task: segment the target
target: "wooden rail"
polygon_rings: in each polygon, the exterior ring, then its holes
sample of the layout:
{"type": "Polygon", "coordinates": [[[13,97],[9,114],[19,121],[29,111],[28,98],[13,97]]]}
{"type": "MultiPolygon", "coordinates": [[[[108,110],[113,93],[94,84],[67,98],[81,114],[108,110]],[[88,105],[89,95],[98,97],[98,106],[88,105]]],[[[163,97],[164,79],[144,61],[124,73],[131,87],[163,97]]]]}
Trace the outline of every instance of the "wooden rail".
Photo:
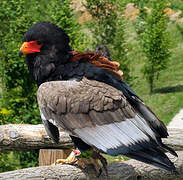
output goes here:
{"type": "MultiPolygon", "coordinates": [[[[59,144],[55,144],[46,134],[44,127],[42,124],[37,125],[21,124],[11,124],[7,125],[1,125],[0,128],[0,151],[28,151],[38,149],[43,149],[47,148],[54,149],[67,149],[71,148],[73,144],[72,143],[71,139],[67,133],[60,131],[60,139],[59,144]]],[[[169,135],[170,135],[168,138],[163,140],[166,145],[172,146],[175,150],[180,151],[178,150],[183,150],[183,129],[168,129],[169,135]]]]}
{"type": "MultiPolygon", "coordinates": [[[[104,174],[101,175],[100,178],[96,178],[93,168],[89,168],[85,170],[81,170],[81,169],[75,166],[69,165],[58,165],[54,166],[43,166],[31,168],[29,168],[13,171],[2,173],[0,173],[0,180],[96,180],[100,179],[101,180],[105,180],[106,178],[104,174]]],[[[172,159],[174,162],[180,174],[179,176],[172,175],[169,173],[165,171],[146,164],[133,160],[131,160],[119,163],[115,163],[108,165],[109,177],[110,180],[182,180],[183,178],[183,151],[181,151],[177,152],[180,157],[176,159],[172,159]]]]}
{"type": "Polygon", "coordinates": [[[60,132],[60,139],[59,144],[54,143],[46,134],[44,126],[41,124],[37,125],[21,124],[10,124],[8,125],[1,125],[0,128],[0,151],[27,151],[45,148],[56,149],[66,149],[71,148],[73,144],[72,143],[71,139],[68,134],[64,132],[60,132]]]}
{"type": "MultiPolygon", "coordinates": [[[[44,153],[46,148],[52,150],[52,154],[56,153],[58,157],[63,157],[62,150],[68,153],[73,144],[68,134],[60,131],[60,140],[59,144],[55,144],[46,134],[43,125],[36,125],[18,124],[19,125],[12,124],[9,125],[4,125],[0,126],[0,151],[28,151],[38,149],[44,149],[44,153]],[[58,148],[61,154],[61,156],[57,151],[58,148]]],[[[164,143],[168,145],[173,147],[177,152],[180,158],[177,158],[170,156],[180,174],[179,176],[172,175],[165,171],[143,163],[133,160],[108,165],[109,175],[110,179],[115,180],[123,179],[136,180],[150,179],[153,180],[179,180],[183,179],[183,129],[168,129],[170,134],[169,138],[164,140],[164,143]]],[[[75,179],[82,180],[97,179],[93,170],[90,168],[86,170],[82,170],[76,166],[66,165],[59,165],[55,166],[43,166],[31,168],[23,169],[15,171],[0,173],[0,180],[19,180],[34,179],[38,180],[47,179],[75,179]]],[[[50,164],[55,160],[53,159],[48,162],[44,159],[42,159],[42,165],[50,164]]],[[[104,179],[106,178],[104,174],[102,174],[99,179],[104,179]]],[[[47,152],[49,157],[49,152],[47,152]]]]}

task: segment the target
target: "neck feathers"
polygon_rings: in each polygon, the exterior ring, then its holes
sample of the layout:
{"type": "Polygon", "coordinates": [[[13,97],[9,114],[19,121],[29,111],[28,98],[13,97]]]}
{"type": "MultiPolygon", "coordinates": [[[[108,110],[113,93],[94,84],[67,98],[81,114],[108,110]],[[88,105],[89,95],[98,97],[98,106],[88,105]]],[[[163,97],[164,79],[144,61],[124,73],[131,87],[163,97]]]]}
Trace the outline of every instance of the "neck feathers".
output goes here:
{"type": "Polygon", "coordinates": [[[54,73],[59,66],[66,63],[70,57],[73,55],[70,53],[59,53],[55,54],[51,53],[46,55],[47,54],[43,54],[38,53],[34,54],[31,54],[27,55],[26,59],[28,68],[32,77],[36,82],[38,85],[38,86],[43,83],[50,80],[54,75],[54,73]]]}
{"type": "Polygon", "coordinates": [[[86,64],[88,63],[105,70],[114,75],[118,80],[122,80],[122,71],[118,70],[118,68],[120,64],[118,62],[112,61],[102,55],[102,53],[92,52],[81,53],[81,52],[70,51],[70,52],[64,54],[64,53],[51,54],[45,55],[46,54],[29,55],[27,57],[27,62],[29,70],[34,80],[37,82],[38,86],[43,83],[48,81],[52,81],[66,79],[68,78],[72,75],[70,74],[79,75],[83,74],[79,71],[85,71],[86,69],[79,68],[74,68],[74,64],[78,62],[86,64]]]}
{"type": "Polygon", "coordinates": [[[95,66],[99,67],[112,73],[115,74],[118,79],[122,79],[123,72],[120,70],[118,70],[118,69],[120,65],[118,62],[114,61],[110,61],[108,58],[104,57],[102,53],[98,52],[89,52],[83,53],[75,51],[72,51],[73,55],[71,59],[69,60],[73,62],[78,61],[84,60],[87,61],[95,66]]]}

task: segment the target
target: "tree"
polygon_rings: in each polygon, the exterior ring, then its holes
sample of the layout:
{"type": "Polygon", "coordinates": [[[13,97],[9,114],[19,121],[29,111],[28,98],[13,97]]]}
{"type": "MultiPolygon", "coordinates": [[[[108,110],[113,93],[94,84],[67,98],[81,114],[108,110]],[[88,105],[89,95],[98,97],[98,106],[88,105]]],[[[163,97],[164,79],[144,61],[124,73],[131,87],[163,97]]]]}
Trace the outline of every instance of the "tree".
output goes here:
{"type": "Polygon", "coordinates": [[[141,10],[141,15],[140,22],[143,23],[143,27],[139,32],[140,40],[142,47],[142,49],[147,59],[143,68],[143,73],[149,84],[151,94],[153,91],[155,78],[159,79],[158,78],[161,71],[167,68],[167,65],[169,61],[171,53],[170,52],[170,44],[169,33],[167,32],[168,20],[167,16],[164,11],[166,7],[166,1],[152,0],[151,3],[151,12],[149,13],[146,12],[144,7],[143,5],[144,10],[142,12],[141,10]]]}

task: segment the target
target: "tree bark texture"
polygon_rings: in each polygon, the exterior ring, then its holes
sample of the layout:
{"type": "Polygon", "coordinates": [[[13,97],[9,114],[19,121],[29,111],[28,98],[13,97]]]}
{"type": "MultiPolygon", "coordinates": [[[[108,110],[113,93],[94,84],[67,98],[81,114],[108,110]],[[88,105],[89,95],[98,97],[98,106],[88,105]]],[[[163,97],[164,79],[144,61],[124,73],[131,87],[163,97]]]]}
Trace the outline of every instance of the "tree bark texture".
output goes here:
{"type": "Polygon", "coordinates": [[[47,135],[44,127],[42,124],[38,125],[20,124],[11,124],[7,125],[1,125],[0,128],[0,151],[11,151],[9,150],[15,151],[19,151],[19,150],[23,151],[27,151],[46,148],[55,149],[53,148],[60,149],[67,149],[71,147],[72,147],[72,143],[71,139],[67,133],[63,132],[60,131],[60,139],[59,144],[54,143],[47,135]]]}
{"type": "MultiPolygon", "coordinates": [[[[64,132],[60,131],[60,139],[59,144],[56,144],[47,136],[43,125],[38,125],[18,124],[10,124],[8,125],[1,125],[0,128],[0,151],[6,151],[10,150],[15,151],[19,150],[24,151],[28,151],[38,149],[67,149],[71,147],[72,147],[72,142],[68,134],[64,132]]],[[[176,150],[179,151],[179,150],[183,150],[183,129],[168,129],[169,135],[170,135],[167,139],[163,139],[164,143],[172,147],[176,150]]]]}
{"type": "MultiPolygon", "coordinates": [[[[83,170],[77,167],[78,166],[68,165],[58,165],[54,166],[43,166],[12,171],[3,173],[0,173],[0,180],[27,180],[31,179],[32,180],[95,180],[93,179],[105,180],[106,176],[102,173],[102,175],[98,178],[96,178],[95,173],[93,170],[93,168],[89,167],[87,169],[83,170]]],[[[110,180],[182,180],[183,178],[183,151],[181,151],[177,152],[180,158],[174,158],[171,156],[169,156],[171,159],[175,164],[180,175],[176,176],[177,175],[172,175],[168,172],[140,162],[134,160],[124,161],[126,162],[115,163],[108,165],[109,177],[110,180]]]]}
{"type": "MultiPolygon", "coordinates": [[[[169,129],[169,138],[164,140],[165,144],[169,145],[178,151],[179,158],[170,157],[175,164],[180,174],[179,176],[172,175],[165,171],[143,163],[134,160],[124,161],[126,162],[115,163],[108,165],[109,177],[113,180],[118,180],[122,179],[127,180],[178,180],[183,179],[183,129],[169,129]]],[[[4,125],[0,126],[0,151],[15,150],[24,150],[28,151],[36,149],[47,148],[55,149],[71,148],[72,144],[71,140],[67,133],[60,132],[60,143],[56,144],[47,136],[43,125],[31,125],[21,124],[15,125],[12,124],[8,125],[4,125]]],[[[90,167],[85,170],[83,170],[75,166],[69,165],[58,165],[54,166],[43,166],[31,168],[23,169],[15,171],[0,173],[0,180],[24,180],[28,179],[39,180],[78,180],[90,180],[97,179],[93,170],[94,169],[90,167]]],[[[107,179],[103,173],[98,179],[102,180],[107,179]]]]}

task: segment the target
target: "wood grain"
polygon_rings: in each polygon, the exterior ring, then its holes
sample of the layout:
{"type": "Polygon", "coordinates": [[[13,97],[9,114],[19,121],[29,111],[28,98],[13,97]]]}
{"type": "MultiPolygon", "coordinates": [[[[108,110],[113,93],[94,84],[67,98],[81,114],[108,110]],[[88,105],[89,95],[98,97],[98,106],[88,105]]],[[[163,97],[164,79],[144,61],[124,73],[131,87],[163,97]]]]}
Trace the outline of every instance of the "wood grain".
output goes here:
{"type": "Polygon", "coordinates": [[[56,162],[57,159],[66,159],[68,157],[72,150],[68,149],[69,150],[65,149],[67,150],[53,149],[40,149],[39,154],[39,166],[43,166],[50,165],[56,162]]]}
{"type": "MultiPolygon", "coordinates": [[[[51,149],[67,149],[71,148],[73,144],[72,143],[71,139],[67,133],[60,131],[60,139],[59,144],[54,143],[46,134],[44,127],[42,124],[37,125],[19,124],[10,124],[8,125],[1,125],[0,128],[0,151],[28,151],[42,149],[48,148],[51,149]]],[[[166,139],[163,139],[163,142],[167,145],[171,146],[172,147],[176,150],[178,151],[183,150],[183,130],[181,129],[173,129],[169,128],[168,131],[170,136],[166,139]]]]}
{"type": "MultiPolygon", "coordinates": [[[[57,165],[55,166],[43,166],[12,171],[10,172],[0,173],[0,180],[27,180],[31,179],[36,180],[95,180],[105,180],[106,178],[104,174],[101,175],[100,178],[96,178],[95,173],[91,167],[86,169],[87,170],[83,170],[75,166],[69,165],[57,165]]],[[[183,151],[181,151],[177,152],[180,158],[176,158],[170,157],[173,162],[175,163],[176,167],[180,174],[179,176],[172,175],[166,171],[154,167],[134,160],[131,160],[119,163],[115,163],[108,165],[109,177],[110,180],[182,180],[183,178],[183,151]]]]}
{"type": "Polygon", "coordinates": [[[42,124],[38,125],[20,124],[11,124],[7,125],[1,125],[0,128],[0,151],[12,151],[10,150],[17,151],[28,151],[48,148],[51,149],[67,149],[71,148],[73,144],[72,143],[71,139],[67,133],[60,131],[60,139],[59,144],[54,143],[46,133],[45,130],[44,126],[42,124]]]}

